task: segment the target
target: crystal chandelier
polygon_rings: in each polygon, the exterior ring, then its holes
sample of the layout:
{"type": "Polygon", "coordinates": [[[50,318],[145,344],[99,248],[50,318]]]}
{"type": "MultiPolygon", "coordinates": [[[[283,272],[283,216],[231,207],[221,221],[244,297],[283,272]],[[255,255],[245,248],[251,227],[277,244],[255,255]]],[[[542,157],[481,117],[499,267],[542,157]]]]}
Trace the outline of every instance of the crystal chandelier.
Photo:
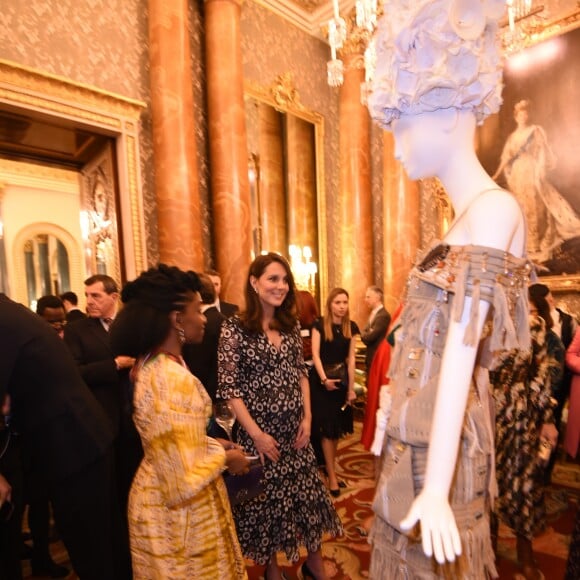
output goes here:
{"type": "Polygon", "coordinates": [[[331,59],[327,64],[327,80],[329,85],[334,87],[341,86],[344,80],[344,66],[342,61],[337,57],[337,53],[344,45],[349,34],[363,40],[366,46],[364,58],[365,74],[365,82],[361,88],[363,103],[365,100],[368,86],[371,80],[372,71],[374,71],[376,58],[372,38],[380,13],[377,0],[357,0],[355,5],[356,15],[354,23],[349,27],[351,31],[347,32],[347,22],[339,15],[339,5],[338,0],[333,0],[333,18],[328,21],[328,36],[331,52],[331,59]]]}
{"type": "Polygon", "coordinates": [[[312,249],[308,246],[301,247],[297,245],[290,245],[289,249],[291,269],[295,280],[296,287],[301,290],[306,290],[315,295],[316,285],[316,275],[318,271],[316,262],[311,261],[312,257],[312,249]]]}
{"type": "Polygon", "coordinates": [[[544,5],[535,6],[533,0],[506,0],[507,10],[507,17],[503,24],[504,30],[502,37],[502,41],[504,50],[508,55],[516,52],[524,48],[529,45],[541,21],[540,16],[544,9],[544,5]]]}

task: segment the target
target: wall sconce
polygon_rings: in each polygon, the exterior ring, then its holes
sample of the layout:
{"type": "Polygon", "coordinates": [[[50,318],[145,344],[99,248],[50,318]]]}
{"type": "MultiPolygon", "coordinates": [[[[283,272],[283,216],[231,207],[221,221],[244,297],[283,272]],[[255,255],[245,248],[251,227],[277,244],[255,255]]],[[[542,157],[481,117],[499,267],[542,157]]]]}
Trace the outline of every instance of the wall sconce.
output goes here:
{"type": "Polygon", "coordinates": [[[301,290],[306,290],[315,296],[316,292],[316,276],[318,269],[316,262],[311,261],[312,257],[312,249],[308,246],[301,247],[296,245],[290,245],[289,248],[291,270],[292,270],[297,288],[301,290]]]}

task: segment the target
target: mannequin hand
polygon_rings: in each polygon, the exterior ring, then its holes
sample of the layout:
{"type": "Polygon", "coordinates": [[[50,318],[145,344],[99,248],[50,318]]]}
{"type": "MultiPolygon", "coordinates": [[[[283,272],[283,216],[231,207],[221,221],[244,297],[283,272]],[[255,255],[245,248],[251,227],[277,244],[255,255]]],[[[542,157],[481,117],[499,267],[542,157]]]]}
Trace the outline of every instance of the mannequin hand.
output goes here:
{"type": "Polygon", "coordinates": [[[300,449],[305,447],[310,443],[311,426],[311,422],[309,418],[303,418],[299,426],[298,432],[294,444],[294,449],[300,449]]]}
{"type": "Polygon", "coordinates": [[[280,458],[279,443],[272,437],[261,430],[253,439],[256,448],[260,456],[260,460],[264,465],[264,456],[275,462],[280,458]]]}
{"type": "Polygon", "coordinates": [[[327,379],[324,384],[324,388],[325,387],[327,391],[334,391],[339,389],[338,383],[342,382],[341,381],[340,379],[327,379]]]}
{"type": "Polygon", "coordinates": [[[406,517],[401,521],[400,525],[403,530],[410,530],[420,519],[423,552],[429,557],[434,555],[436,560],[441,564],[446,561],[453,562],[456,556],[462,555],[461,542],[455,519],[447,498],[434,492],[422,491],[414,501],[406,517]]]}
{"type": "Polygon", "coordinates": [[[554,448],[557,446],[558,438],[558,431],[553,423],[547,423],[542,425],[541,432],[541,437],[547,439],[554,448]]]}
{"type": "Polygon", "coordinates": [[[239,475],[248,473],[250,466],[250,461],[244,453],[242,449],[238,447],[239,448],[230,449],[226,451],[226,463],[227,469],[231,475],[239,475]]]}

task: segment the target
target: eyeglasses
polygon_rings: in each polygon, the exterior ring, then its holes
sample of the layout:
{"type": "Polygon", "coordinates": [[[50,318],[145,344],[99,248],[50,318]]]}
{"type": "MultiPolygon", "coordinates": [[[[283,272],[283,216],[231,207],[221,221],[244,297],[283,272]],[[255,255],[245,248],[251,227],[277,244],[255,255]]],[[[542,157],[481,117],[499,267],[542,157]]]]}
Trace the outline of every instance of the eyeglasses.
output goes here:
{"type": "Polygon", "coordinates": [[[65,326],[66,326],[67,322],[66,320],[61,320],[63,321],[48,321],[48,323],[52,326],[56,328],[61,328],[65,326]]]}

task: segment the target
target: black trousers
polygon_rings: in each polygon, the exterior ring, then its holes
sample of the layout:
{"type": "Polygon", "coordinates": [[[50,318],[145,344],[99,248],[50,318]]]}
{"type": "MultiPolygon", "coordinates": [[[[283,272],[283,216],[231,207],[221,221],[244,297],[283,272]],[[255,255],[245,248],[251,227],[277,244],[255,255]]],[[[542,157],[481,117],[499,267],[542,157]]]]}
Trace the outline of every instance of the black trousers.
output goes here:
{"type": "Polygon", "coordinates": [[[68,478],[50,485],[49,493],[52,503],[56,525],[69,554],[74,570],[82,580],[128,580],[132,577],[128,534],[122,520],[117,497],[113,450],[68,478]]]}

